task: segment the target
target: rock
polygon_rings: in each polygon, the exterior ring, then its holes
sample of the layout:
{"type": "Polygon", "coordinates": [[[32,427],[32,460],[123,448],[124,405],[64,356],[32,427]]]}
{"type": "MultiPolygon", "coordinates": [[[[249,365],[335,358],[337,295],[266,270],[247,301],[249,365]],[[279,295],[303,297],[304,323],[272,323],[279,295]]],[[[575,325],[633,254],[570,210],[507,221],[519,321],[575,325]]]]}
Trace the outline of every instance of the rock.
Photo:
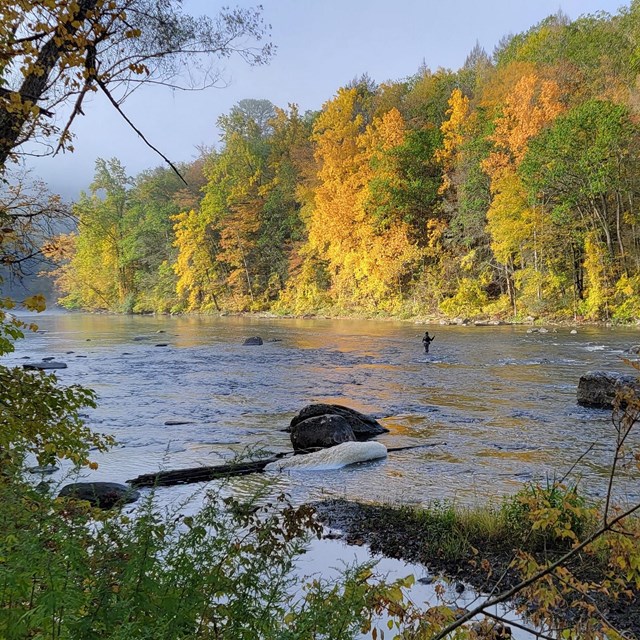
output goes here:
{"type": "Polygon", "coordinates": [[[374,419],[357,411],[341,405],[319,403],[308,405],[303,408],[297,415],[292,418],[289,430],[293,429],[294,426],[300,422],[312,417],[330,414],[334,415],[338,415],[344,418],[351,428],[356,439],[360,441],[363,441],[389,431],[374,419]]]}
{"type": "Polygon", "coordinates": [[[570,334],[575,335],[579,332],[575,329],[572,329],[570,332],[570,334]]]}
{"type": "Polygon", "coordinates": [[[157,330],[156,333],[161,334],[163,334],[167,332],[164,330],[157,330]]]}
{"type": "Polygon", "coordinates": [[[631,390],[635,395],[640,395],[640,384],[635,376],[629,375],[625,375],[615,372],[591,371],[580,377],[577,392],[577,403],[583,406],[601,408],[612,408],[616,393],[623,392],[631,390]]]}
{"type": "Polygon", "coordinates": [[[109,482],[87,482],[85,483],[75,483],[63,486],[59,493],[59,497],[69,497],[81,500],[85,500],[95,506],[105,509],[109,509],[115,506],[136,501],[140,496],[139,492],[126,485],[109,482]]]}
{"type": "Polygon", "coordinates": [[[149,340],[150,338],[150,336],[146,336],[142,335],[141,336],[137,336],[133,337],[132,341],[142,341],[149,340]]]}
{"type": "Polygon", "coordinates": [[[360,442],[348,441],[338,445],[308,454],[292,456],[270,463],[265,467],[265,471],[303,470],[307,471],[332,470],[358,463],[384,458],[387,456],[387,448],[379,442],[360,442]]]}
{"type": "Polygon", "coordinates": [[[313,416],[298,422],[291,429],[290,438],[295,451],[302,451],[310,449],[332,447],[342,443],[356,440],[352,429],[343,416],[328,414],[326,415],[313,416]]]}
{"type": "Polygon", "coordinates": [[[540,334],[545,334],[549,332],[549,330],[545,328],[540,328],[539,331],[540,334]]]}
{"type": "Polygon", "coordinates": [[[157,347],[167,347],[168,345],[168,343],[159,343],[154,345],[157,347]]]}
{"type": "Polygon", "coordinates": [[[465,326],[469,324],[469,320],[466,318],[458,317],[453,319],[453,324],[461,326],[465,326]]]}
{"type": "Polygon", "coordinates": [[[255,337],[250,337],[244,340],[243,345],[247,346],[256,345],[256,346],[263,345],[263,341],[261,337],[257,336],[253,336],[255,337]]]}
{"type": "Polygon", "coordinates": [[[67,368],[67,364],[62,362],[50,361],[45,362],[44,361],[36,363],[23,364],[23,368],[26,370],[48,370],[63,369],[67,368]]]}
{"type": "Polygon", "coordinates": [[[640,345],[633,345],[635,346],[631,346],[627,351],[627,353],[635,355],[640,355],[640,345]]]}
{"type": "Polygon", "coordinates": [[[55,358],[54,356],[51,356],[47,357],[43,357],[42,360],[44,362],[50,362],[55,360],[55,358]]]}
{"type": "Polygon", "coordinates": [[[59,467],[52,465],[46,465],[42,466],[35,466],[27,468],[27,471],[32,474],[49,475],[54,473],[59,470],[59,467]]]}
{"type": "Polygon", "coordinates": [[[193,421],[181,420],[166,420],[163,425],[170,426],[175,426],[193,424],[195,423],[193,421]]]}
{"type": "Polygon", "coordinates": [[[43,495],[46,495],[50,493],[52,483],[51,480],[41,480],[35,487],[36,491],[43,495]]]}

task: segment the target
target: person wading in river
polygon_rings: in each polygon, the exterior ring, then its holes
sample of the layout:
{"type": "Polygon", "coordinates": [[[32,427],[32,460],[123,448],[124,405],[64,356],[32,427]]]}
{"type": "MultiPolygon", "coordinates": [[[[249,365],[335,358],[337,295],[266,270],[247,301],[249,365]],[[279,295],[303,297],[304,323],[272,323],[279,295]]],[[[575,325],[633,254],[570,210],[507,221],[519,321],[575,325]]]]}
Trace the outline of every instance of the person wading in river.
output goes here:
{"type": "Polygon", "coordinates": [[[430,344],[434,339],[434,337],[430,337],[428,331],[427,331],[422,339],[422,342],[424,346],[425,352],[425,353],[429,353],[429,348],[430,344]]]}

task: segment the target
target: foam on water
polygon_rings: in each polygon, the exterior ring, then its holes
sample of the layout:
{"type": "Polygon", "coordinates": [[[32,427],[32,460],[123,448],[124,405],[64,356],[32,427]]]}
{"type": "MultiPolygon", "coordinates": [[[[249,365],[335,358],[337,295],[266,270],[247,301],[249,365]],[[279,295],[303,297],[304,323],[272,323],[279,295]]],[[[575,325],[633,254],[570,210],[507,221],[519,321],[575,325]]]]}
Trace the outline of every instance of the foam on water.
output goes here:
{"type": "Polygon", "coordinates": [[[346,442],[330,448],[304,455],[300,455],[281,459],[266,466],[265,471],[279,471],[300,470],[313,471],[339,469],[354,464],[387,457],[387,449],[382,443],[370,441],[368,442],[346,442]]]}

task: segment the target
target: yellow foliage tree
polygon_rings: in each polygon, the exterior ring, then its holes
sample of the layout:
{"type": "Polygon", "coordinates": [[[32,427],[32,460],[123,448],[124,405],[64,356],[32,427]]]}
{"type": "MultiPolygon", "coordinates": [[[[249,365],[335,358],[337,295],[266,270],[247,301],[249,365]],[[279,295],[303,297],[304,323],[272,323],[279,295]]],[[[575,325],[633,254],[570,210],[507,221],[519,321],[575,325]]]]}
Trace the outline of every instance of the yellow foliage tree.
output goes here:
{"type": "Polygon", "coordinates": [[[205,309],[214,306],[218,311],[218,306],[215,289],[218,282],[218,266],[212,253],[210,237],[211,230],[210,221],[198,211],[192,209],[187,212],[183,212],[173,217],[175,237],[174,245],[178,250],[178,255],[173,268],[178,277],[177,288],[177,293],[185,302],[187,311],[205,309]]]}
{"type": "Polygon", "coordinates": [[[403,277],[419,257],[419,250],[410,239],[408,225],[399,221],[388,227],[381,227],[366,208],[370,197],[369,184],[376,179],[394,183],[394,162],[388,154],[403,143],[405,136],[405,123],[399,111],[394,107],[374,120],[364,129],[364,118],[359,108],[360,97],[356,89],[343,89],[324,109],[314,128],[319,184],[315,192],[315,206],[309,222],[309,248],[326,263],[334,299],[341,307],[355,307],[369,311],[396,308],[401,294],[403,277]]]}
{"type": "Polygon", "coordinates": [[[470,113],[469,103],[469,99],[463,95],[459,88],[454,89],[448,102],[449,108],[446,113],[450,117],[441,124],[441,131],[443,135],[443,141],[442,146],[435,154],[436,159],[443,164],[443,182],[438,192],[443,193],[448,190],[451,185],[450,173],[453,169],[454,159],[458,149],[464,141],[464,132],[463,127],[470,113]]]}
{"type": "MultiPolygon", "coordinates": [[[[494,150],[483,163],[483,168],[491,179],[492,200],[487,215],[487,229],[492,239],[492,249],[497,260],[504,268],[507,287],[515,316],[517,312],[516,299],[516,290],[513,276],[516,269],[527,268],[526,254],[534,255],[531,266],[534,272],[534,278],[539,282],[540,247],[535,212],[528,206],[524,187],[517,173],[517,169],[527,150],[528,142],[540,132],[544,126],[553,121],[564,109],[559,86],[554,81],[542,80],[533,72],[522,77],[506,97],[501,116],[496,119],[495,129],[490,139],[494,142],[494,150]]],[[[523,283],[524,279],[519,277],[518,282],[523,283]]]]}
{"type": "Polygon", "coordinates": [[[501,116],[496,119],[495,130],[491,138],[495,145],[495,150],[484,163],[484,168],[492,178],[509,166],[518,167],[526,152],[528,141],[539,133],[544,126],[554,120],[564,109],[558,84],[553,81],[539,79],[537,75],[532,73],[524,76],[518,81],[513,90],[507,95],[501,116]]]}

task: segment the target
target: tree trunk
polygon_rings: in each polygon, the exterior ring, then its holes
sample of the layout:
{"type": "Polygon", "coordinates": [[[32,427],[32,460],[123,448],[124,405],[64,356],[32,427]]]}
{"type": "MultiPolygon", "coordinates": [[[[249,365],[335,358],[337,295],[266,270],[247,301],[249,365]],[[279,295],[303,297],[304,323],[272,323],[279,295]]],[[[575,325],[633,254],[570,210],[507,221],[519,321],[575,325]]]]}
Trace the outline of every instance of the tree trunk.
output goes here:
{"type": "MultiPolygon", "coordinates": [[[[4,167],[12,151],[22,142],[21,137],[24,127],[32,115],[29,107],[36,105],[41,99],[47,88],[50,75],[59,60],[61,53],[65,51],[67,41],[73,38],[86,18],[88,13],[94,9],[97,4],[98,0],[78,0],[78,9],[76,14],[70,17],[69,21],[58,25],[50,38],[42,47],[30,73],[25,77],[20,88],[17,93],[23,108],[8,110],[6,100],[0,103],[0,167],[4,167]]],[[[80,48],[74,44],[72,48],[80,48]]]]}

